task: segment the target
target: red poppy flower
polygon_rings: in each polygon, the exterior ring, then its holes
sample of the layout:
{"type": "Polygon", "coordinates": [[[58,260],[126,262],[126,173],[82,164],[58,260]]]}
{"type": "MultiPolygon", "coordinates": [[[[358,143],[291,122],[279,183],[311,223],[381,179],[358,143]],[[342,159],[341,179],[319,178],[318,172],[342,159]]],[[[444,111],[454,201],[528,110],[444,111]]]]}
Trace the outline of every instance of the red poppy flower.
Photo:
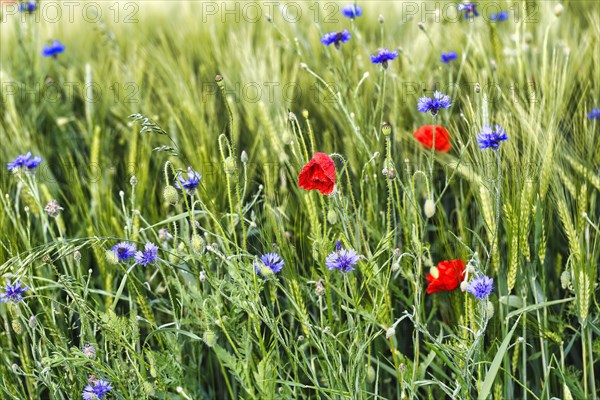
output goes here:
{"type": "Polygon", "coordinates": [[[441,291],[450,291],[459,287],[464,278],[465,270],[465,263],[459,259],[451,260],[441,261],[433,272],[428,274],[426,278],[429,284],[426,290],[427,294],[429,294],[441,291]]]}
{"type": "MultiPolygon", "coordinates": [[[[443,127],[435,124],[435,150],[442,152],[448,152],[451,148],[450,139],[448,131],[443,127]]],[[[413,134],[416,139],[427,148],[431,149],[433,142],[433,125],[426,125],[417,129],[413,134]]]]}
{"type": "Polygon", "coordinates": [[[333,191],[336,180],[336,174],[334,161],[325,153],[316,152],[307,165],[305,165],[299,175],[298,186],[306,190],[318,190],[323,194],[329,194],[333,191]]]}

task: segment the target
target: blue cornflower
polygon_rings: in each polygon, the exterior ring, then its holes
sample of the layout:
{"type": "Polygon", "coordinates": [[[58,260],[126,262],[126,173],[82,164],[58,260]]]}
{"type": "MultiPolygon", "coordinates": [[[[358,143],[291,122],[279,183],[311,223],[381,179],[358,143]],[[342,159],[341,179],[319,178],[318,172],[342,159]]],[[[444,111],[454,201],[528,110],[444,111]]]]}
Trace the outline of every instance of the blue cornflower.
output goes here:
{"type": "Polygon", "coordinates": [[[341,9],[342,14],[347,18],[354,19],[358,17],[362,16],[362,9],[359,5],[349,4],[344,6],[341,9]]]}
{"type": "Polygon", "coordinates": [[[501,141],[505,141],[508,140],[507,134],[504,130],[499,124],[495,124],[495,129],[487,125],[483,127],[483,129],[478,136],[479,147],[482,149],[490,148],[494,149],[498,149],[501,141]]]}
{"type": "Polygon", "coordinates": [[[184,179],[180,174],[178,178],[179,182],[176,182],[175,185],[178,189],[182,189],[186,190],[189,195],[193,194],[198,186],[202,175],[195,171],[190,167],[188,167],[188,179],[184,179]]]}
{"type": "Polygon", "coordinates": [[[48,57],[52,56],[52,57],[56,58],[58,54],[59,54],[65,51],[65,47],[62,43],[57,40],[54,40],[51,45],[47,45],[43,47],[42,54],[44,57],[48,57]]]}
{"type": "Polygon", "coordinates": [[[467,291],[475,296],[478,300],[482,300],[489,296],[493,289],[493,279],[486,276],[482,276],[475,278],[471,281],[467,287],[467,291]]]}
{"type": "Polygon", "coordinates": [[[398,51],[390,51],[390,50],[386,48],[387,49],[381,49],[379,50],[377,55],[372,55],[370,56],[371,60],[372,63],[377,64],[381,63],[384,68],[387,68],[388,64],[388,61],[395,60],[398,56],[398,51]]]}
{"type": "Polygon", "coordinates": [[[340,49],[340,43],[346,42],[350,40],[351,36],[348,30],[346,29],[340,32],[335,32],[327,33],[322,36],[321,41],[323,44],[328,46],[333,43],[336,48],[340,49]]]}
{"type": "Polygon", "coordinates": [[[465,13],[465,17],[467,18],[479,16],[479,14],[476,9],[476,4],[472,3],[462,3],[464,4],[459,4],[457,7],[458,11],[464,11],[465,13]]]}
{"type": "Polygon", "coordinates": [[[108,393],[113,389],[112,385],[108,382],[101,379],[95,379],[89,384],[85,387],[83,391],[82,396],[84,400],[97,400],[101,399],[108,393]]]}
{"type": "Polygon", "coordinates": [[[284,260],[276,253],[268,253],[261,256],[262,263],[254,263],[254,268],[257,273],[265,278],[275,273],[280,272],[284,265],[284,260]]]}
{"type": "Polygon", "coordinates": [[[493,13],[489,15],[489,17],[490,21],[499,22],[507,20],[509,17],[509,13],[505,11],[501,11],[498,13],[493,13]]]}
{"type": "Polygon", "coordinates": [[[136,254],[136,245],[126,242],[122,242],[113,246],[112,250],[117,256],[119,261],[124,261],[132,257],[136,254]]]}
{"type": "Polygon", "coordinates": [[[425,97],[421,97],[418,102],[417,107],[419,112],[425,113],[430,112],[434,117],[438,113],[440,109],[445,109],[451,106],[451,102],[449,96],[442,93],[438,91],[434,91],[433,98],[425,97]]]}
{"type": "Polygon", "coordinates": [[[22,283],[17,281],[13,284],[7,281],[4,291],[5,293],[0,293],[0,302],[6,303],[11,300],[13,303],[17,303],[23,300],[22,294],[28,290],[28,286],[21,287],[22,283]]]}
{"type": "Polygon", "coordinates": [[[9,171],[13,171],[13,170],[26,168],[29,170],[33,170],[42,162],[42,158],[39,156],[32,156],[31,151],[26,154],[17,156],[14,161],[7,163],[7,167],[9,171]]]}
{"type": "Polygon", "coordinates": [[[589,119],[596,119],[600,117],[600,108],[596,108],[598,109],[592,109],[592,111],[586,114],[589,119]]]}
{"type": "Polygon", "coordinates": [[[36,2],[34,1],[27,1],[29,2],[24,2],[19,4],[19,11],[22,12],[33,13],[36,9],[36,2]]]}
{"type": "Polygon", "coordinates": [[[356,265],[360,258],[356,253],[356,251],[351,249],[348,250],[343,248],[340,242],[336,242],[336,250],[329,254],[326,259],[326,267],[330,270],[338,269],[344,272],[349,272],[355,269],[351,265],[356,265]]]}
{"type": "Polygon", "coordinates": [[[451,51],[447,53],[441,53],[441,61],[444,63],[448,63],[452,60],[457,59],[458,57],[457,53],[453,51],[451,51]]]}
{"type": "Polygon", "coordinates": [[[135,253],[135,260],[139,265],[145,266],[157,260],[159,258],[157,257],[158,247],[151,242],[147,242],[143,251],[139,251],[135,253]]]}

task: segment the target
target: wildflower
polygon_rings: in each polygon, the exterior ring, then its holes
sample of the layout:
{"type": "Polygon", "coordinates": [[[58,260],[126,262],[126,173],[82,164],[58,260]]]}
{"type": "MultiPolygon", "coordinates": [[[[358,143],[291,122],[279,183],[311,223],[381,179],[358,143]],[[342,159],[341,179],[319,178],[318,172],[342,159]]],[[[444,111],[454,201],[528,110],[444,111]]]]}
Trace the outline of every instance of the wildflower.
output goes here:
{"type": "Polygon", "coordinates": [[[347,18],[354,19],[358,17],[362,16],[362,9],[359,5],[350,4],[343,6],[341,9],[342,15],[346,17],[347,18]]]}
{"type": "Polygon", "coordinates": [[[65,51],[65,47],[62,43],[57,40],[54,40],[51,45],[47,45],[43,47],[42,51],[42,55],[45,57],[52,57],[56,58],[58,54],[59,54],[65,51]]]}
{"type": "Polygon", "coordinates": [[[489,17],[490,21],[497,22],[499,22],[507,20],[509,17],[509,13],[505,11],[499,11],[501,12],[489,14],[489,17]]]}
{"type": "Polygon", "coordinates": [[[142,266],[146,266],[151,263],[156,261],[158,259],[157,255],[158,247],[151,242],[147,242],[143,251],[139,251],[135,253],[135,261],[142,266]]]}
{"type": "Polygon", "coordinates": [[[110,383],[101,379],[93,379],[92,382],[85,387],[82,394],[84,400],[96,400],[103,399],[105,395],[111,391],[113,387],[110,383]]]}
{"type": "Polygon", "coordinates": [[[82,347],[82,351],[85,356],[89,359],[95,359],[96,357],[96,350],[94,346],[90,344],[86,344],[82,347]]]}
{"type": "Polygon", "coordinates": [[[453,60],[457,59],[458,57],[457,53],[453,51],[451,51],[447,53],[441,53],[441,61],[446,64],[453,60]]]}
{"type": "Polygon", "coordinates": [[[119,261],[124,261],[132,257],[136,254],[136,248],[133,244],[126,242],[122,242],[113,246],[112,251],[117,257],[119,261]]]}
{"type": "Polygon", "coordinates": [[[478,300],[482,300],[489,296],[492,291],[493,287],[493,279],[486,276],[480,276],[472,280],[467,288],[467,291],[475,296],[478,300]]]}
{"type": "Polygon", "coordinates": [[[419,99],[417,107],[419,112],[425,113],[430,112],[432,116],[436,116],[440,109],[445,109],[450,107],[451,103],[449,96],[442,93],[438,91],[434,91],[433,98],[426,97],[422,97],[419,99]]]}
{"type": "Polygon", "coordinates": [[[355,269],[351,266],[357,264],[359,257],[353,249],[347,250],[342,247],[340,242],[336,242],[336,250],[329,254],[326,259],[326,265],[329,270],[339,269],[343,272],[349,272],[355,269]]]}
{"type": "Polygon", "coordinates": [[[444,152],[448,152],[451,148],[450,140],[448,131],[444,127],[437,125],[435,127],[435,136],[434,133],[434,125],[425,125],[417,129],[412,135],[425,147],[431,149],[434,145],[436,151],[444,152]],[[434,135],[435,137],[435,144],[434,141],[434,135]]]}
{"type": "Polygon", "coordinates": [[[34,1],[27,1],[29,2],[24,2],[19,4],[19,11],[21,12],[25,12],[31,14],[36,11],[36,2],[34,1]]]}
{"type": "Polygon", "coordinates": [[[317,296],[322,297],[326,292],[325,288],[321,280],[319,280],[315,282],[315,292],[317,296]]]}
{"type": "Polygon", "coordinates": [[[464,11],[465,13],[465,18],[477,17],[479,14],[476,9],[476,4],[466,2],[468,3],[459,4],[457,7],[458,11],[464,11]]]}
{"type": "Polygon", "coordinates": [[[13,284],[7,282],[4,288],[4,293],[0,293],[0,302],[6,303],[10,301],[14,303],[17,303],[23,300],[23,294],[29,289],[28,286],[21,287],[23,283],[17,281],[13,284]]]}
{"type": "Polygon", "coordinates": [[[188,194],[192,195],[195,191],[199,184],[202,175],[195,171],[190,167],[188,167],[188,179],[184,179],[180,174],[178,178],[179,181],[175,184],[178,189],[184,189],[188,194]]]}
{"type": "Polygon", "coordinates": [[[398,56],[398,51],[390,51],[390,50],[386,48],[387,49],[381,49],[379,50],[377,55],[372,55],[370,56],[371,60],[371,62],[375,64],[379,64],[380,63],[385,68],[387,68],[388,64],[388,62],[393,60],[397,58],[398,56]]]}
{"type": "Polygon", "coordinates": [[[426,278],[429,283],[426,290],[427,294],[430,294],[442,291],[451,291],[459,287],[460,283],[464,278],[465,270],[465,265],[463,261],[459,259],[442,261],[435,267],[431,268],[431,271],[426,278]]]}
{"type": "Polygon", "coordinates": [[[52,217],[57,218],[60,213],[60,211],[64,210],[57,202],[57,200],[53,200],[47,204],[44,208],[44,211],[49,215],[47,216],[52,217]]]}
{"type": "Polygon", "coordinates": [[[346,42],[350,40],[351,36],[348,30],[346,29],[339,32],[332,32],[324,34],[321,38],[321,41],[324,45],[328,46],[333,43],[338,50],[340,47],[340,43],[346,42]]]}
{"type": "Polygon", "coordinates": [[[19,169],[23,169],[32,170],[36,168],[42,161],[42,158],[39,156],[32,156],[31,151],[26,154],[17,156],[14,161],[7,163],[7,167],[9,171],[15,171],[19,169]]]}
{"type": "Polygon", "coordinates": [[[298,182],[298,186],[306,190],[319,190],[320,193],[327,195],[333,192],[336,180],[336,176],[335,165],[331,157],[324,153],[316,152],[310,162],[304,166],[299,175],[298,182]]]}
{"type": "Polygon", "coordinates": [[[265,278],[271,275],[280,271],[284,267],[284,262],[281,258],[277,253],[268,253],[261,256],[260,260],[262,261],[262,264],[254,263],[254,268],[257,273],[265,278]]]}
{"type": "Polygon", "coordinates": [[[166,228],[161,228],[158,232],[158,236],[160,241],[165,242],[173,239],[173,237],[166,228]]]}
{"type": "Polygon", "coordinates": [[[495,129],[489,126],[484,126],[477,139],[479,143],[479,147],[482,149],[491,148],[495,150],[499,148],[500,142],[508,140],[506,133],[502,127],[498,124],[495,124],[495,129]]]}
{"type": "Polygon", "coordinates": [[[600,117],[600,108],[596,108],[598,109],[592,109],[592,111],[586,114],[589,119],[596,119],[600,117]]]}

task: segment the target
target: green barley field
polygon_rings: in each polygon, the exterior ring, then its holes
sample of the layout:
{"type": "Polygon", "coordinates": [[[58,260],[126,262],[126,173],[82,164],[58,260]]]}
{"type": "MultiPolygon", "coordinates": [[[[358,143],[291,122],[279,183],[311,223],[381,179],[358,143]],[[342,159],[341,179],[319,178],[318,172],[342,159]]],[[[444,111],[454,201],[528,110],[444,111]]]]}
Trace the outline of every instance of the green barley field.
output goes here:
{"type": "Polygon", "coordinates": [[[0,1],[0,399],[183,399],[444,399],[545,400],[596,399],[600,394],[600,319],[598,299],[600,241],[600,5],[594,1],[501,0],[470,3],[439,1],[126,1],[18,2],[0,1]]]}

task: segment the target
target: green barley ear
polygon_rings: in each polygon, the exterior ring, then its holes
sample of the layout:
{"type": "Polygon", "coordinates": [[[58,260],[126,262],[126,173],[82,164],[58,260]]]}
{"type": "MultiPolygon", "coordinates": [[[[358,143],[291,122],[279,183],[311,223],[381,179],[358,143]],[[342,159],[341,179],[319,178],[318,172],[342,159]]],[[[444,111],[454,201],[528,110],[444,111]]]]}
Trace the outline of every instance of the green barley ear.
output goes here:
{"type": "Polygon", "coordinates": [[[308,327],[309,322],[309,318],[305,303],[303,299],[301,290],[299,285],[296,279],[291,279],[289,282],[292,296],[292,300],[296,306],[296,313],[299,320],[301,324],[303,332],[306,337],[310,337],[310,331],[308,327]]]}
{"type": "Polygon", "coordinates": [[[579,317],[582,325],[587,321],[589,311],[591,286],[590,282],[584,271],[580,269],[576,290],[576,296],[578,304],[579,317]]]}

